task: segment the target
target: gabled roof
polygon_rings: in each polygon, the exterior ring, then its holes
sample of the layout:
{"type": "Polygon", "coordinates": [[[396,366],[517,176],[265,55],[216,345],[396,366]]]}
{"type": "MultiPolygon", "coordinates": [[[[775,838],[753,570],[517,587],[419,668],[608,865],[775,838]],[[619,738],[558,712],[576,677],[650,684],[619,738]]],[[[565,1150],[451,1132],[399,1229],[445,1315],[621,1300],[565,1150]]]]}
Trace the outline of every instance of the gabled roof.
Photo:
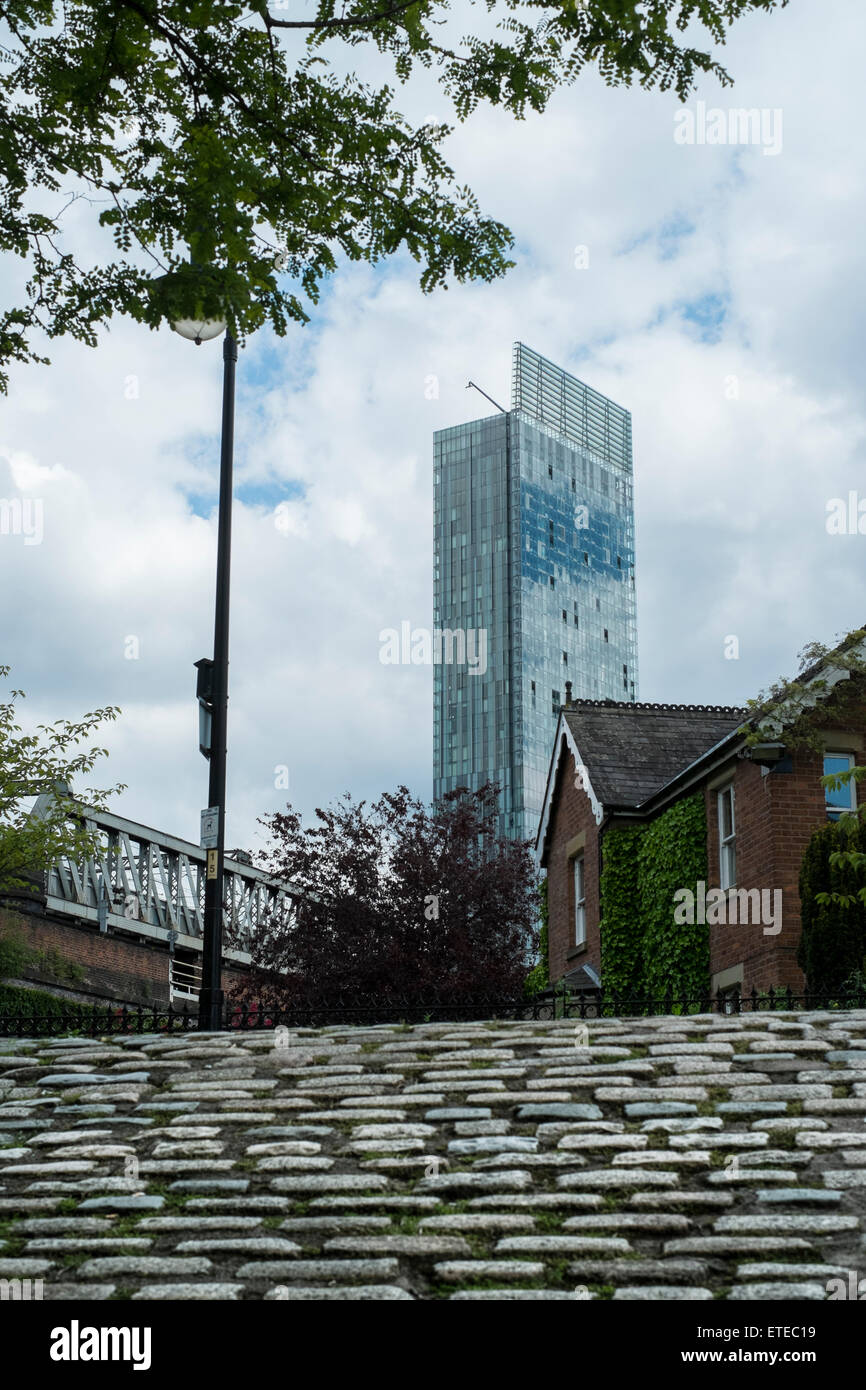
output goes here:
{"type": "Polygon", "coordinates": [[[698,757],[744,724],[746,710],[720,706],[621,703],[612,701],[580,701],[563,710],[563,716],[580,751],[596,796],[605,806],[638,807],[698,757]]]}
{"type": "Polygon", "coordinates": [[[830,698],[836,684],[851,677],[850,669],[834,664],[833,656],[853,650],[866,658],[866,628],[850,632],[836,647],[797,676],[799,686],[814,687],[813,692],[787,706],[784,698],[763,712],[735,707],[602,701],[574,701],[560,711],[536,845],[543,866],[546,856],[551,813],[557,795],[561,763],[570,749],[598,824],[609,810],[650,814],[661,803],[730,745],[730,751],[737,749],[737,733],[746,723],[781,732],[809,706],[830,698]]]}
{"type": "Polygon", "coordinates": [[[713,748],[733,737],[746,720],[746,710],[721,706],[656,704],[606,701],[576,701],[561,710],[536,846],[544,863],[552,808],[557,794],[561,764],[567,750],[572,752],[597,822],[610,810],[637,810],[670,781],[713,748]]]}

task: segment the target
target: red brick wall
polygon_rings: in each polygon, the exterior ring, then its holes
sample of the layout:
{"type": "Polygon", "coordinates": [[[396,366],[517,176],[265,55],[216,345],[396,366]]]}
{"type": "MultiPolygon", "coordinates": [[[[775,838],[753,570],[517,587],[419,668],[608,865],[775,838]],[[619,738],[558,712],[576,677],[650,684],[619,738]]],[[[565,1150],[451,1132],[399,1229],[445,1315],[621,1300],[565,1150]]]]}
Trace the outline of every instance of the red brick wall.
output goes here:
{"type": "MultiPolygon", "coordinates": [[[[782,930],[776,935],[764,934],[763,925],[710,926],[711,974],[744,963],[743,993],[790,986],[795,990],[802,989],[805,981],[796,959],[800,936],[799,872],[803,854],[813,831],[826,824],[822,754],[798,749],[791,754],[792,772],[773,771],[763,776],[758,765],[739,758],[734,766],[735,810],[737,837],[737,887],[782,890],[782,930]]],[[[708,886],[719,886],[718,824],[715,789],[706,791],[708,831],[708,886]]]]}
{"type": "MultiPolygon", "coordinates": [[[[743,993],[774,988],[802,990],[805,981],[796,959],[800,936],[799,872],[804,851],[814,830],[826,824],[821,753],[801,749],[791,752],[792,771],[762,773],[760,766],[744,758],[733,758],[729,769],[734,782],[737,841],[737,888],[769,890],[771,914],[775,909],[774,890],[781,890],[781,932],[766,935],[763,921],[710,926],[710,969],[712,976],[743,963],[743,993]]],[[[599,836],[589,800],[582,788],[575,785],[576,767],[569,751],[559,773],[558,789],[551,815],[548,867],[550,982],[586,962],[600,971],[599,908],[599,836]],[[574,954],[574,895],[572,866],[565,847],[581,831],[585,832],[587,951],[574,954]]],[[[708,849],[708,889],[719,886],[718,822],[716,796],[720,776],[717,769],[704,784],[708,849]]],[[[858,744],[844,730],[866,730],[866,707],[854,717],[849,713],[844,724],[829,717],[823,727],[840,729],[839,747],[858,744]]]]}
{"type": "Polygon", "coordinates": [[[591,964],[600,974],[601,960],[599,929],[599,841],[598,830],[588,796],[580,786],[575,787],[576,769],[573,756],[569,750],[559,774],[558,790],[551,815],[551,848],[548,860],[548,927],[550,980],[553,984],[566,973],[584,964],[591,964]],[[572,862],[566,852],[567,844],[582,831],[586,833],[585,847],[586,949],[576,952],[574,945],[574,887],[572,862]]]}
{"type": "MultiPolygon", "coordinates": [[[[10,935],[19,939],[26,948],[42,952],[54,952],[65,961],[80,968],[73,979],[67,972],[46,970],[28,964],[21,972],[21,978],[50,988],[55,987],[82,999],[165,1007],[169,1004],[169,957],[167,947],[159,943],[149,944],[102,932],[93,927],[64,923],[50,917],[18,912],[0,907],[0,936],[10,935]]],[[[222,984],[228,990],[241,976],[242,972],[224,969],[222,984]]]]}

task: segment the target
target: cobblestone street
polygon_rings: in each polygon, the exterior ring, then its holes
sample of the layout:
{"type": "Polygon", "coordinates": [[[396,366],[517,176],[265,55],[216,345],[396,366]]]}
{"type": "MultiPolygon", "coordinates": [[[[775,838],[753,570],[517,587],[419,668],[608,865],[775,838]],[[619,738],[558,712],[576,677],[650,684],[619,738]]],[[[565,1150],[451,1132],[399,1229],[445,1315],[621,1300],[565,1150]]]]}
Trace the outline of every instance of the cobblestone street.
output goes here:
{"type": "Polygon", "coordinates": [[[0,1278],[42,1280],[45,1299],[408,1299],[825,1300],[830,1279],[850,1284],[866,1271],[866,1011],[593,1021],[456,1023],[265,1033],[0,1041],[0,1278]]]}

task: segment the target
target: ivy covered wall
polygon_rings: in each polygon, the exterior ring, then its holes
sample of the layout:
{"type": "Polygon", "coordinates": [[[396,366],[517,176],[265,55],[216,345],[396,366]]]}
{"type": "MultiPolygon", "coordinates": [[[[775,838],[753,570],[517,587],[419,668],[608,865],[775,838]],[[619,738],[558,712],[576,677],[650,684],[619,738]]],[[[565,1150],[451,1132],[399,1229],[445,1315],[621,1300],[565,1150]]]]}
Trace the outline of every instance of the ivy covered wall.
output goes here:
{"type": "Polygon", "coordinates": [[[606,993],[665,995],[669,992],[696,997],[704,996],[709,984],[709,935],[707,925],[680,923],[674,921],[675,893],[684,887],[696,891],[697,882],[707,880],[707,846],[705,802],[701,793],[678,802],[645,826],[610,828],[603,840],[603,866],[600,883],[601,910],[602,978],[606,993]]]}
{"type": "Polygon", "coordinates": [[[645,826],[611,828],[603,839],[603,861],[600,882],[601,924],[600,928],[602,979],[605,992],[626,996],[642,994],[644,990],[644,936],[639,909],[639,852],[645,826]]]}

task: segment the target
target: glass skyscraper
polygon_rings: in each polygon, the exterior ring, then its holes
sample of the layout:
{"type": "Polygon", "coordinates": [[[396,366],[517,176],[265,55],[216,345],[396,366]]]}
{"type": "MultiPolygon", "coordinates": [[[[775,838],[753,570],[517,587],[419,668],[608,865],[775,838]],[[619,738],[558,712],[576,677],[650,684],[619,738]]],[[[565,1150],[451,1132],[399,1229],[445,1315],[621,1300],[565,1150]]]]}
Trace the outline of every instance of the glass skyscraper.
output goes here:
{"type": "Polygon", "coordinates": [[[500,784],[501,832],[516,838],[535,839],[558,714],[570,680],[573,698],[636,700],[638,691],[631,428],[630,413],[518,342],[514,345],[511,409],[434,434],[435,575],[434,579],[434,799],[462,785],[476,789],[489,780],[500,784]]]}

